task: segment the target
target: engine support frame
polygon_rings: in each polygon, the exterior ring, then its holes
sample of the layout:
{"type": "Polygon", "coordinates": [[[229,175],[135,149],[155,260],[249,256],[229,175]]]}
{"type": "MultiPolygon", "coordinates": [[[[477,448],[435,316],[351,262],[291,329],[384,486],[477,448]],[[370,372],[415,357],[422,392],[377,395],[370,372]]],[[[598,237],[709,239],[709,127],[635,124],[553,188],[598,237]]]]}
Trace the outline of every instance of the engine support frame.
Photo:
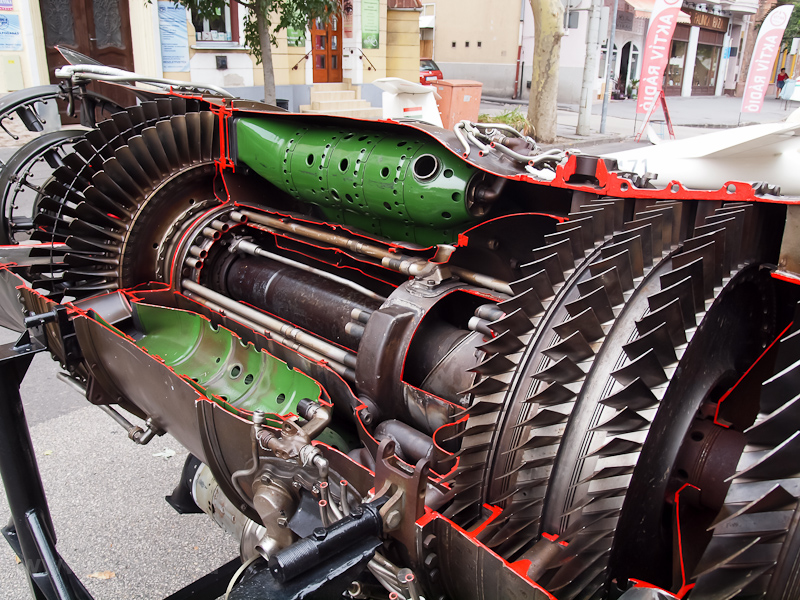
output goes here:
{"type": "MultiPolygon", "coordinates": [[[[20,386],[34,355],[48,349],[26,331],[17,342],[0,346],[0,470],[11,514],[11,521],[0,531],[25,568],[31,594],[35,600],[94,600],[91,595],[56,549],[57,539],[36,458],[20,393],[20,386]]],[[[237,557],[164,599],[167,600],[214,600],[222,595],[241,562],[237,557]]]]}
{"type": "Polygon", "coordinates": [[[91,600],[91,596],[56,550],[56,537],[43,485],[36,460],[19,388],[34,355],[46,349],[44,345],[33,339],[27,331],[17,343],[3,345],[0,349],[0,469],[12,517],[8,525],[2,529],[3,535],[24,565],[31,592],[36,600],[91,600]]]}

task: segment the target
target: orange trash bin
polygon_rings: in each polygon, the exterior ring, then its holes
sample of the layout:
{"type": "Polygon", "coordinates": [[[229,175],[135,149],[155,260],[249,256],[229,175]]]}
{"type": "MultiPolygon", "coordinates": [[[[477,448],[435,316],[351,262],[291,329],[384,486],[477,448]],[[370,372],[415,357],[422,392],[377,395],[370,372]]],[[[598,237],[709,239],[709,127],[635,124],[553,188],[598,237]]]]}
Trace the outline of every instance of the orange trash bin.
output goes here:
{"type": "Polygon", "coordinates": [[[439,110],[444,128],[452,129],[455,124],[462,120],[468,120],[474,122],[478,120],[482,87],[482,83],[478,81],[464,80],[441,80],[434,82],[437,92],[441,98],[438,102],[439,110]]]}

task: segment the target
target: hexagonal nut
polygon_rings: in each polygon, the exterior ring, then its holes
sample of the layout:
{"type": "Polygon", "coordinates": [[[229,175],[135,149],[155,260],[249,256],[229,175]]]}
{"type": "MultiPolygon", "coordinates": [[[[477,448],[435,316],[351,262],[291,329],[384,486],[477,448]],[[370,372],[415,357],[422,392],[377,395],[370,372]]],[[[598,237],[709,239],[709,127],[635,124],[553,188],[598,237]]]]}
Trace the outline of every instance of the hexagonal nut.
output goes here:
{"type": "Polygon", "coordinates": [[[385,518],[385,526],[390,530],[395,529],[400,526],[402,520],[402,516],[400,512],[396,510],[393,510],[388,513],[385,518]]]}

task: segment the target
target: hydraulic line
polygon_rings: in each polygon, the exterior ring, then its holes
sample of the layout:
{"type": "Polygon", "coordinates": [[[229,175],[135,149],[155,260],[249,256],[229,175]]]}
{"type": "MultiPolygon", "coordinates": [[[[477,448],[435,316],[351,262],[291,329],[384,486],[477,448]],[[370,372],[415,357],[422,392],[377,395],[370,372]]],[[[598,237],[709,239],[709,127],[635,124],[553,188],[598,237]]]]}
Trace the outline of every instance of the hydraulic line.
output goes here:
{"type": "MultiPolygon", "coordinates": [[[[359,254],[380,260],[383,267],[411,276],[417,276],[425,273],[432,267],[429,262],[421,258],[411,257],[340,235],[323,231],[312,227],[282,220],[265,214],[248,210],[241,210],[232,212],[231,217],[236,220],[244,216],[256,223],[279,230],[293,233],[355,252],[359,254]]],[[[451,272],[462,280],[503,294],[512,295],[512,290],[507,282],[482,274],[455,266],[449,266],[451,272]]]]}
{"type": "Polygon", "coordinates": [[[386,298],[363,286],[357,284],[347,279],[290,259],[284,257],[278,254],[267,251],[253,243],[243,239],[239,239],[232,245],[232,249],[238,250],[256,256],[264,257],[301,270],[309,272],[351,288],[368,297],[383,302],[386,298]]]}
{"type": "Polygon", "coordinates": [[[356,358],[355,354],[328,342],[237,301],[231,299],[202,285],[185,278],[182,282],[183,288],[225,309],[237,313],[269,330],[279,334],[300,344],[318,352],[327,358],[351,368],[355,368],[356,358]]]}
{"type": "Polygon", "coordinates": [[[294,340],[291,340],[245,317],[233,310],[224,308],[215,303],[190,292],[186,295],[195,301],[221,314],[229,315],[237,321],[255,331],[264,333],[268,335],[277,342],[287,347],[312,360],[326,363],[328,367],[348,381],[355,382],[355,373],[353,369],[300,344],[294,340]]]}

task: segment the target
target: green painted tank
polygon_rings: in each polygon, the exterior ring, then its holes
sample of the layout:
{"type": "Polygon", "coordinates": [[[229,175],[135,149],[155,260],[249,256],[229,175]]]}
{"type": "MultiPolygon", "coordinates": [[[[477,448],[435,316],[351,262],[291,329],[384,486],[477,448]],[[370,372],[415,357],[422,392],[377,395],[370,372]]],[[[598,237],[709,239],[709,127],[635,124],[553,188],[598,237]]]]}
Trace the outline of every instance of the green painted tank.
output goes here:
{"type": "Polygon", "coordinates": [[[428,245],[454,242],[458,233],[486,212],[486,205],[477,199],[485,187],[484,174],[453,155],[438,143],[422,135],[399,135],[377,130],[347,131],[334,127],[313,127],[288,118],[240,118],[235,121],[236,160],[245,164],[282,190],[297,199],[318,206],[326,218],[391,239],[428,245]]]}

